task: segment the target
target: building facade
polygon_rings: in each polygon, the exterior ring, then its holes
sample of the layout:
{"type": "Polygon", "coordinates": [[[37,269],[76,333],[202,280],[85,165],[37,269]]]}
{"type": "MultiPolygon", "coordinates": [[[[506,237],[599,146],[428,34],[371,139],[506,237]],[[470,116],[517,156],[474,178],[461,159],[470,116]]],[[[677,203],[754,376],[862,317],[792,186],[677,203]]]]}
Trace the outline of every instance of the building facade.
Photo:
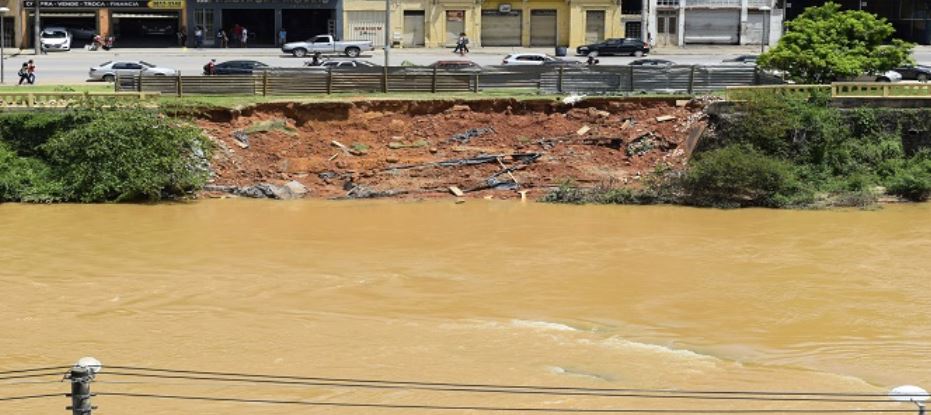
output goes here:
{"type": "MultiPolygon", "coordinates": [[[[620,4],[615,0],[391,0],[390,39],[394,45],[402,47],[446,47],[455,45],[460,33],[465,33],[470,39],[469,47],[491,46],[522,47],[575,46],[614,37],[624,37],[624,32],[620,17],[620,4]]],[[[349,0],[344,4],[343,37],[348,40],[371,40],[378,46],[384,45],[385,2],[380,0],[349,0]]]]}
{"type": "Polygon", "coordinates": [[[625,24],[630,30],[638,26],[642,33],[642,38],[657,47],[674,47],[690,45],[715,44],[736,45],[775,44],[781,36],[784,12],[781,0],[644,0],[624,9],[625,24]],[[640,6],[640,17],[636,16],[637,9],[633,6],[640,6]]]}
{"type": "MultiPolygon", "coordinates": [[[[850,10],[864,10],[885,18],[896,28],[896,36],[902,39],[922,45],[931,45],[931,1],[925,0],[899,0],[895,1],[889,0],[833,0],[844,8],[850,10]]],[[[789,19],[795,18],[804,11],[807,7],[824,5],[825,0],[790,0],[787,5],[787,15],[789,19]]]]}
{"type": "Polygon", "coordinates": [[[34,36],[34,20],[37,10],[41,27],[65,27],[71,31],[74,39],[71,47],[80,47],[90,42],[95,34],[112,35],[119,39],[121,45],[135,47],[147,47],[170,46],[177,43],[177,32],[183,25],[186,18],[185,4],[184,0],[22,0],[9,2],[7,6],[10,10],[8,19],[5,23],[5,44],[25,48],[32,47],[34,36]]]}
{"type": "Polygon", "coordinates": [[[187,27],[190,33],[197,27],[202,27],[207,35],[205,41],[206,46],[215,46],[217,41],[217,33],[221,28],[229,35],[231,48],[238,43],[233,34],[237,27],[247,29],[248,37],[248,46],[263,47],[280,46],[278,40],[279,32],[284,29],[287,41],[305,40],[313,36],[323,34],[339,34],[342,29],[338,17],[342,12],[342,0],[188,0],[189,16],[187,27]]]}

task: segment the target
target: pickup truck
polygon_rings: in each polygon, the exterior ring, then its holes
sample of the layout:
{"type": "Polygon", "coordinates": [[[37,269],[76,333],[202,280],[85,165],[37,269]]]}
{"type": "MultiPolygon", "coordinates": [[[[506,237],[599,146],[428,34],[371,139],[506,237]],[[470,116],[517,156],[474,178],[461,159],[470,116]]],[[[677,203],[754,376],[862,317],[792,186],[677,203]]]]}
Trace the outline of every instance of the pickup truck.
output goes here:
{"type": "Polygon", "coordinates": [[[364,51],[370,51],[375,50],[371,41],[335,41],[332,35],[318,35],[306,41],[286,43],[282,48],[283,52],[292,54],[296,57],[304,57],[309,53],[321,52],[322,53],[342,53],[351,58],[356,58],[364,51]]]}

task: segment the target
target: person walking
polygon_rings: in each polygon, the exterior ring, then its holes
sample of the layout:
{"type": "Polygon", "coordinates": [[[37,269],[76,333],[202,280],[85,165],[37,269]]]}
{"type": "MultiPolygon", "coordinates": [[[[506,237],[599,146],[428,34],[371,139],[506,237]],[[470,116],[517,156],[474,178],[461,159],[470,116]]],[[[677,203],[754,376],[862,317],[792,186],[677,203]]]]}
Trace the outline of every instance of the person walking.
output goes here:
{"type": "Polygon", "coordinates": [[[235,42],[241,42],[242,28],[238,23],[236,24],[235,24],[231,31],[232,39],[235,42]]]}
{"type": "Polygon", "coordinates": [[[204,33],[203,29],[199,26],[197,26],[196,25],[194,37],[195,35],[195,48],[200,49],[202,48],[203,44],[204,37],[204,33]]]}
{"type": "Polygon", "coordinates": [[[227,40],[227,36],[225,30],[221,28],[217,31],[216,36],[215,48],[225,48],[226,46],[227,40]]]}
{"type": "Polygon", "coordinates": [[[31,58],[28,62],[27,68],[28,82],[30,85],[35,83],[36,77],[36,65],[32,59],[31,58]]]}
{"type": "Polygon", "coordinates": [[[179,47],[183,48],[187,46],[187,32],[186,27],[181,27],[181,28],[178,32],[177,37],[178,35],[179,47]]]}
{"type": "Polygon", "coordinates": [[[282,27],[279,32],[278,37],[278,45],[279,47],[284,45],[287,41],[287,33],[286,28],[282,27]]]}
{"type": "Polygon", "coordinates": [[[29,83],[28,67],[28,63],[24,62],[21,67],[17,74],[20,78],[18,84],[18,85],[22,85],[24,81],[28,83],[29,83]]]}
{"type": "Polygon", "coordinates": [[[247,47],[247,45],[249,33],[248,29],[246,27],[242,27],[242,29],[240,39],[240,47],[243,48],[247,47]]]}

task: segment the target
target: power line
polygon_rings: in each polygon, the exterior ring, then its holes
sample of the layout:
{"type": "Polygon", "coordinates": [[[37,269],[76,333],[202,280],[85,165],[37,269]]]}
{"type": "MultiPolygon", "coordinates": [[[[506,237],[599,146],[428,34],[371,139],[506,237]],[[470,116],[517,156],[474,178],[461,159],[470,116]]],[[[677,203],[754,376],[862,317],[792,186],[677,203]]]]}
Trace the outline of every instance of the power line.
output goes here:
{"type": "Polygon", "coordinates": [[[38,377],[53,376],[61,376],[65,374],[62,372],[49,372],[47,373],[36,373],[20,375],[10,376],[0,376],[0,381],[14,379],[34,378],[38,377]]]}
{"type": "Polygon", "coordinates": [[[109,371],[103,374],[114,376],[143,377],[170,379],[181,379],[224,382],[238,382],[266,384],[340,387],[378,389],[406,389],[425,390],[445,392],[460,392],[512,394],[575,396],[618,397],[657,399],[731,400],[762,401],[848,402],[855,403],[895,403],[887,399],[855,399],[808,397],[741,396],[732,395],[722,396],[695,394],[652,394],[641,392],[598,392],[562,390],[558,391],[525,389],[506,389],[462,387],[377,384],[343,383],[335,383],[315,381],[303,381],[241,378],[228,377],[224,378],[186,375],[158,374],[145,374],[109,371]]]}
{"type": "MultiPolygon", "coordinates": [[[[457,383],[414,381],[399,381],[347,378],[313,377],[238,373],[173,369],[166,369],[126,366],[109,366],[110,368],[148,372],[234,377],[242,379],[248,378],[265,379],[283,379],[316,382],[336,382],[356,384],[429,386],[430,387],[453,387],[507,390],[571,391],[603,393],[640,393],[714,395],[750,395],[773,396],[821,396],[844,397],[887,397],[887,394],[846,392],[806,392],[784,391],[745,391],[725,390],[721,391],[697,390],[648,389],[638,388],[600,388],[548,386],[484,384],[457,383]]],[[[900,395],[906,397],[913,395],[900,395]]]]}
{"type": "Polygon", "coordinates": [[[52,366],[50,367],[44,367],[24,369],[4,371],[0,371],[0,375],[34,372],[52,370],[61,370],[70,368],[70,366],[52,366]]]}
{"type": "Polygon", "coordinates": [[[57,393],[53,394],[49,394],[29,395],[16,396],[4,397],[0,397],[0,401],[10,401],[23,400],[44,398],[53,397],[63,397],[66,395],[62,393],[57,393]]]}
{"type": "Polygon", "coordinates": [[[882,409],[878,410],[860,409],[729,409],[707,410],[673,409],[638,409],[616,408],[595,409],[581,408],[504,407],[478,406],[451,406],[399,404],[361,403],[307,401],[235,398],[198,396],[149,394],[143,393],[104,392],[98,392],[97,396],[113,396],[122,397],[204,401],[292,405],[315,406],[344,407],[357,407],[387,409],[418,409],[441,410],[469,410],[507,412],[542,412],[565,413],[678,413],[711,414],[731,413],[739,414],[778,413],[806,413],[810,414],[829,413],[889,413],[914,412],[913,410],[899,409],[882,409]]]}

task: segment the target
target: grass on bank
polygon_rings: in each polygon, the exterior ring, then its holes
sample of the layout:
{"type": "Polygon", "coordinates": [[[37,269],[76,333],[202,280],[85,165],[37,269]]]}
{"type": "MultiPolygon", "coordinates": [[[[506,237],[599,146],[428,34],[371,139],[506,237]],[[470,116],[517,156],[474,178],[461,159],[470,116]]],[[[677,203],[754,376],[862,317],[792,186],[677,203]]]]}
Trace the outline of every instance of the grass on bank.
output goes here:
{"type": "Polygon", "coordinates": [[[625,189],[609,184],[590,189],[580,189],[568,182],[544,198],[549,202],[639,204],[666,203],[725,208],[750,207],[790,208],[828,207],[868,207],[875,204],[881,195],[889,195],[912,201],[926,201],[931,195],[931,153],[927,150],[906,152],[902,139],[917,127],[931,125],[931,109],[905,109],[863,108],[847,111],[829,107],[829,98],[821,92],[784,95],[760,94],[742,102],[740,112],[712,117],[713,134],[704,136],[685,170],[677,171],[662,167],[648,177],[639,189],[625,189]]]}

